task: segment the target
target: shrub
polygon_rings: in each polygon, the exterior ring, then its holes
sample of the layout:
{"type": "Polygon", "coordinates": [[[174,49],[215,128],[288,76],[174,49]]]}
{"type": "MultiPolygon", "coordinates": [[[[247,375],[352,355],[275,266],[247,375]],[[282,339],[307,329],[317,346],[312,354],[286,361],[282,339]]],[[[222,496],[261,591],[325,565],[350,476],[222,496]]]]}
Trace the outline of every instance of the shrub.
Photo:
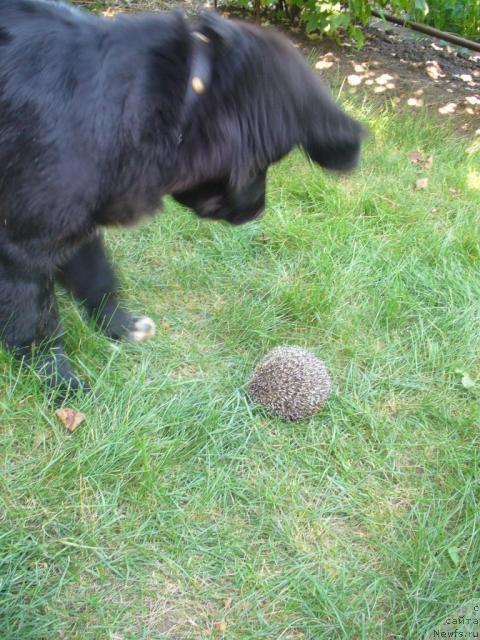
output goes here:
{"type": "Polygon", "coordinates": [[[480,40],[480,0],[428,0],[428,12],[424,15],[419,15],[419,11],[415,13],[415,18],[422,22],[429,24],[439,29],[460,34],[473,40],[480,40]]]}
{"type": "Polygon", "coordinates": [[[440,29],[453,31],[472,38],[478,38],[480,34],[480,0],[380,0],[376,2],[369,0],[231,0],[230,4],[234,4],[252,10],[258,15],[263,8],[274,13],[276,17],[287,19],[291,22],[303,24],[308,34],[320,34],[336,37],[345,33],[354,38],[360,47],[363,43],[362,26],[366,25],[371,15],[372,9],[382,10],[422,22],[427,22],[440,29]]]}

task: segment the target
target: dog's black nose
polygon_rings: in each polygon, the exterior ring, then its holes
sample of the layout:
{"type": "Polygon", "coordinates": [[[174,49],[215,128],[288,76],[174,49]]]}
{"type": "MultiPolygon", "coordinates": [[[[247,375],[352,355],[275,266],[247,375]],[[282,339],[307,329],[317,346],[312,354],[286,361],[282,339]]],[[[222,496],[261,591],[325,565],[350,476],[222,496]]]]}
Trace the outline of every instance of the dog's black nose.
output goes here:
{"type": "Polygon", "coordinates": [[[265,210],[263,203],[260,207],[252,212],[247,213],[243,212],[238,213],[228,216],[226,219],[229,223],[235,225],[239,225],[243,224],[259,219],[263,217],[265,210]]]}

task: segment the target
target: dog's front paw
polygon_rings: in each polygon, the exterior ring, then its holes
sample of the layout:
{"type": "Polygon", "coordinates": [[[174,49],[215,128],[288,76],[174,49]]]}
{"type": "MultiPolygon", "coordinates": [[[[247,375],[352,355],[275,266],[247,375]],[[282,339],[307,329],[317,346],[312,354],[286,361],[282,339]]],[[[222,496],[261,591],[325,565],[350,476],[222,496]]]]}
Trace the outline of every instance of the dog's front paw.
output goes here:
{"type": "Polygon", "coordinates": [[[154,336],[156,332],[156,326],[153,320],[148,317],[133,317],[131,325],[126,336],[129,339],[136,342],[145,342],[154,336]]]}
{"type": "Polygon", "coordinates": [[[134,315],[126,311],[118,305],[112,309],[112,305],[107,305],[96,318],[96,322],[107,336],[115,340],[125,339],[137,342],[143,342],[155,336],[156,328],[154,321],[148,317],[134,315]]]}

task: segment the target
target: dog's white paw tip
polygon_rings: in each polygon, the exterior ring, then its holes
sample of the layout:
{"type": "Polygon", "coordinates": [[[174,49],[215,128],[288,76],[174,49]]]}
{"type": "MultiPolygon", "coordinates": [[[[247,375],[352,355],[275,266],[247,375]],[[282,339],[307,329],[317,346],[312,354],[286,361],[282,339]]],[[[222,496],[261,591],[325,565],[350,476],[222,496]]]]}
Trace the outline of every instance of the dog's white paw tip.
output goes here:
{"type": "Polygon", "coordinates": [[[135,320],[133,328],[128,335],[129,339],[136,342],[143,342],[148,340],[154,336],[156,332],[156,326],[152,319],[145,317],[140,317],[135,320]]]}

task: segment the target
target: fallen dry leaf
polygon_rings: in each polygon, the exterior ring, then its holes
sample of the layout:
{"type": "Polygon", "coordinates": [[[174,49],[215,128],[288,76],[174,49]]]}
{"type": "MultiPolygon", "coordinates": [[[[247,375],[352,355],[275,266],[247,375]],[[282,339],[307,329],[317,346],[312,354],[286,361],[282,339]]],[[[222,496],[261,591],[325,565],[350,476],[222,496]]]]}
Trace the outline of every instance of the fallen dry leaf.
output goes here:
{"type": "Polygon", "coordinates": [[[227,630],[227,624],[224,622],[218,622],[214,623],[214,626],[217,631],[224,632],[227,630]]]}
{"type": "Polygon", "coordinates": [[[424,156],[420,151],[416,150],[409,153],[408,156],[409,159],[413,164],[421,166],[426,169],[431,169],[433,162],[433,155],[424,156]]]}
{"type": "Polygon", "coordinates": [[[55,411],[56,416],[64,425],[67,429],[71,432],[75,431],[86,418],[84,414],[75,410],[71,408],[60,408],[55,411]]]}
{"type": "Polygon", "coordinates": [[[115,17],[116,13],[118,13],[118,10],[116,10],[112,7],[108,7],[106,10],[101,12],[104,17],[111,18],[115,17]]]}
{"type": "Polygon", "coordinates": [[[427,61],[426,66],[426,71],[430,78],[434,80],[445,77],[443,70],[439,63],[435,60],[430,60],[432,61],[427,61]]]}
{"type": "Polygon", "coordinates": [[[165,331],[169,331],[170,330],[170,326],[169,322],[165,319],[164,318],[161,322],[162,327],[165,331]]]}
{"type": "Polygon", "coordinates": [[[449,192],[455,197],[457,197],[461,195],[461,191],[455,188],[449,188],[449,192]]]}
{"type": "Polygon", "coordinates": [[[413,164],[420,164],[422,160],[422,155],[419,151],[415,150],[417,151],[413,151],[408,154],[408,157],[413,164]]]}
{"type": "Polygon", "coordinates": [[[356,86],[360,85],[362,81],[361,77],[355,74],[350,74],[352,75],[347,76],[347,80],[348,84],[352,86],[356,86]]]}
{"type": "Polygon", "coordinates": [[[439,113],[443,115],[451,114],[454,113],[457,107],[457,104],[453,102],[450,102],[445,105],[439,108],[438,109],[439,113]]]}
{"type": "Polygon", "coordinates": [[[318,70],[328,69],[334,65],[334,62],[331,60],[320,60],[315,64],[315,68],[318,70]]]}
{"type": "Polygon", "coordinates": [[[416,181],[415,186],[416,190],[422,190],[427,188],[428,184],[428,178],[421,178],[416,181]]]}

